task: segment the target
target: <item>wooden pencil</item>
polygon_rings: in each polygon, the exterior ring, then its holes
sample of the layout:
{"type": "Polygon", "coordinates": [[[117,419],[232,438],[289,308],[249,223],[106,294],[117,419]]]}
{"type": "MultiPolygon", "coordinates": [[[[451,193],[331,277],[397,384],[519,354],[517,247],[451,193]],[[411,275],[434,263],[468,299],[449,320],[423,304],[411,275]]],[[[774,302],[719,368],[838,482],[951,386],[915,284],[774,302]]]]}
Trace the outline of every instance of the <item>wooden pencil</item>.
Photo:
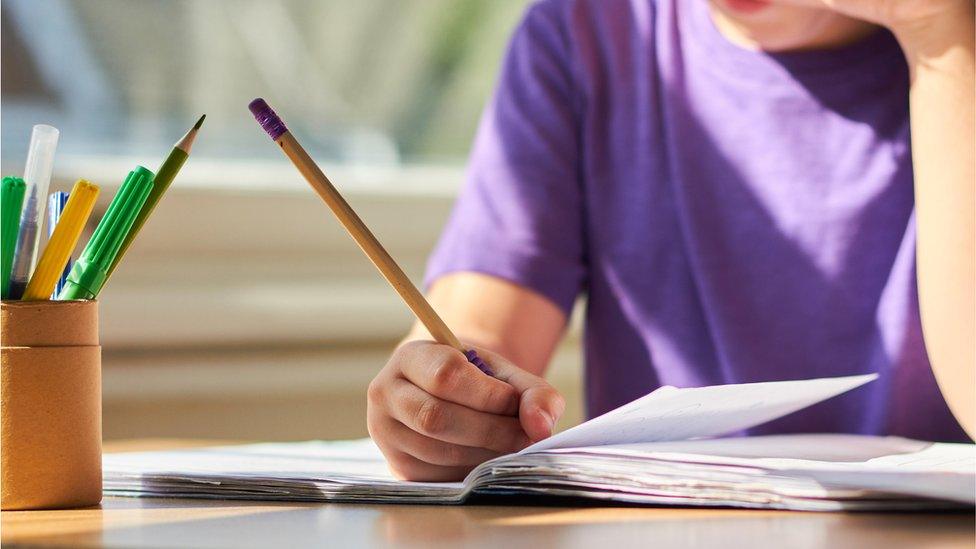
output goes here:
{"type": "Polygon", "coordinates": [[[343,226],[437,342],[452,347],[465,355],[470,362],[489,375],[494,374],[474,350],[465,348],[421,293],[346,201],[266,102],[260,98],[254,100],[248,107],[268,134],[279,146],[315,191],[331,210],[343,226]]]}

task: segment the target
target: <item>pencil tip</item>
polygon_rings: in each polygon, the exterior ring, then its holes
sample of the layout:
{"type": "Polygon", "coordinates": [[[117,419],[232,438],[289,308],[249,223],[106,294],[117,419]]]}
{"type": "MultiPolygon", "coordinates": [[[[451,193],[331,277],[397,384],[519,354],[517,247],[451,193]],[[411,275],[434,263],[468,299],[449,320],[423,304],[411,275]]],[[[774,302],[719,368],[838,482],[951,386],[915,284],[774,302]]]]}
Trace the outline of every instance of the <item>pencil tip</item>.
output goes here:
{"type": "Polygon", "coordinates": [[[189,153],[198,131],[202,125],[207,115],[203,114],[194,125],[173,147],[178,148],[189,154],[189,153]]]}

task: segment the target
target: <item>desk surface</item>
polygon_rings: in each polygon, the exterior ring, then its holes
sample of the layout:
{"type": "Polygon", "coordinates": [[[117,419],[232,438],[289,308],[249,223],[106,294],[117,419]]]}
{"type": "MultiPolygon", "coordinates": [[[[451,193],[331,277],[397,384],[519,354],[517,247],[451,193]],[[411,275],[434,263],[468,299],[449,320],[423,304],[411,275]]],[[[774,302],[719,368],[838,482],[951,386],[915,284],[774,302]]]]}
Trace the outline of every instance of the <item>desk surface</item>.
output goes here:
{"type": "MultiPolygon", "coordinates": [[[[430,506],[400,505],[298,504],[163,499],[106,498],[100,508],[73,510],[0,512],[2,543],[82,547],[218,547],[323,546],[346,547],[396,546],[409,547],[534,547],[578,547],[590,549],[654,546],[736,547],[768,544],[783,547],[974,547],[976,522],[972,513],[940,514],[858,514],[664,508],[606,507],[430,506]]],[[[106,444],[107,452],[192,445],[188,440],[106,444]]]]}

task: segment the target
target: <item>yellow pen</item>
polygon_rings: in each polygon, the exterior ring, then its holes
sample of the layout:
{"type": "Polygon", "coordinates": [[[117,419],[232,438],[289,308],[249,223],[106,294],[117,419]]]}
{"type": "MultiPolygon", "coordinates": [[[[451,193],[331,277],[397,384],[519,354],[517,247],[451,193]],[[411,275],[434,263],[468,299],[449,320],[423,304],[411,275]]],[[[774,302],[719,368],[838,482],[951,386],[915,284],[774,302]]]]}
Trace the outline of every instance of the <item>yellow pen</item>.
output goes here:
{"type": "Polygon", "coordinates": [[[52,293],[79,239],[83,229],[92,212],[100,190],[98,186],[85,180],[78,180],[71,191],[63,213],[53,233],[23,294],[22,300],[49,300],[52,293]]]}

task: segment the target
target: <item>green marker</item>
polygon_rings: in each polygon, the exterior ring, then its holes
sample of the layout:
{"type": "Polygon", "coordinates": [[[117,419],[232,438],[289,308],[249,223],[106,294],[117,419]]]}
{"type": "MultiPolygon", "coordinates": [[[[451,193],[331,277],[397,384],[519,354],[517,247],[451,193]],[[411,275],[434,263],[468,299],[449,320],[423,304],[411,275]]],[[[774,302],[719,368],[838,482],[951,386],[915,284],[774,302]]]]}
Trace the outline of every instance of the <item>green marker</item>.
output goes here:
{"type": "Polygon", "coordinates": [[[26,189],[26,185],[23,179],[15,177],[4,177],[0,191],[0,219],[0,248],[0,277],[2,277],[2,288],[0,288],[0,298],[7,299],[9,294],[14,255],[18,234],[22,207],[26,189]]]}
{"type": "Polygon", "coordinates": [[[79,258],[75,263],[58,298],[60,300],[82,299],[86,300],[95,299],[106,281],[109,270],[140,210],[145,203],[153,187],[153,173],[140,165],[127,175],[127,177],[79,258]]]}

